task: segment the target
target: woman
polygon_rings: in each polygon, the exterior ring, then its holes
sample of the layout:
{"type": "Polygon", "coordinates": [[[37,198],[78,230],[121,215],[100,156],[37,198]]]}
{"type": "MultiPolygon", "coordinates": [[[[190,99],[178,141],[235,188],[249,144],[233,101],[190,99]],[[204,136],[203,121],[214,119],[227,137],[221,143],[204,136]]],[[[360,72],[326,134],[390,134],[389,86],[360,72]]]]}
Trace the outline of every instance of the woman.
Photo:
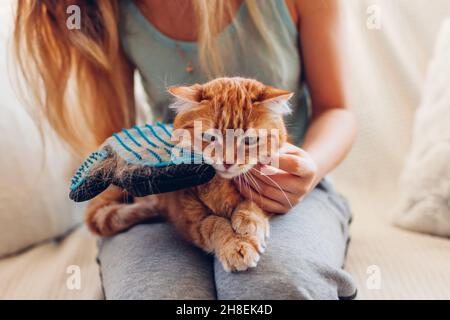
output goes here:
{"type": "MultiPolygon", "coordinates": [[[[137,115],[133,92],[133,73],[139,70],[156,121],[170,122],[174,116],[167,107],[170,98],[164,89],[169,85],[202,83],[217,76],[241,76],[255,78],[267,84],[295,92],[292,115],[286,118],[290,134],[297,145],[289,145],[280,159],[282,172],[270,177],[278,183],[283,191],[274,191],[262,176],[254,176],[263,186],[259,195],[252,188],[242,188],[243,197],[251,197],[264,209],[277,215],[271,222],[271,241],[257,268],[243,273],[227,274],[215,260],[180,239],[171,227],[162,221],[139,225],[124,233],[102,241],[99,254],[105,297],[110,299],[333,299],[354,297],[356,289],[351,277],[342,269],[348,240],[349,209],[346,203],[323,178],[341,162],[351,148],[355,133],[355,117],[345,106],[340,78],[335,29],[338,22],[337,0],[312,1],[308,0],[195,0],[183,1],[149,0],[93,1],[30,0],[19,2],[15,35],[17,53],[24,77],[31,85],[33,97],[54,129],[80,154],[93,150],[114,132],[133,125],[137,115]],[[81,30],[69,30],[66,25],[68,3],[78,5],[81,10],[81,30]],[[42,84],[45,90],[42,94],[38,89],[42,84]]],[[[111,201],[124,201],[111,195],[111,201]]]]}

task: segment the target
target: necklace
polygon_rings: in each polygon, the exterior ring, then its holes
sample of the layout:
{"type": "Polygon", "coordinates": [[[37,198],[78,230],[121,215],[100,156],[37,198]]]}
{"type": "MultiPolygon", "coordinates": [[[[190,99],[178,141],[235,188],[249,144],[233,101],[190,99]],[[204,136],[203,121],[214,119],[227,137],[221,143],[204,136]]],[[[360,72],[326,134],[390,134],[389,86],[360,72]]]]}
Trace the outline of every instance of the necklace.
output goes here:
{"type": "MultiPolygon", "coordinates": [[[[185,68],[185,72],[189,74],[191,74],[195,71],[193,61],[187,57],[186,53],[174,39],[177,52],[181,59],[185,61],[187,60],[187,63],[185,68]]],[[[146,18],[148,19],[147,17],[148,7],[146,2],[140,5],[142,6],[138,6],[143,13],[146,18]]],[[[173,21],[173,17],[169,17],[169,20],[173,21]]]]}
{"type": "Polygon", "coordinates": [[[186,73],[191,74],[195,71],[194,66],[192,60],[187,58],[186,53],[180,47],[178,43],[176,45],[176,49],[179,55],[182,59],[186,61],[187,59],[187,64],[185,69],[186,73]]]}

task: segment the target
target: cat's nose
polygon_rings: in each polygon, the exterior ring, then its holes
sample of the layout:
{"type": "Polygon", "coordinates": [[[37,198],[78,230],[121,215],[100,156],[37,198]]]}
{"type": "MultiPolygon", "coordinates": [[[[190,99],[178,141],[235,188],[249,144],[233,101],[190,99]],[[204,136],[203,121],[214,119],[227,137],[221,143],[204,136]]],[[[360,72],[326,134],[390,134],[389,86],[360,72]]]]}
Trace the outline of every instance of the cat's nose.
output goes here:
{"type": "Polygon", "coordinates": [[[232,164],[223,164],[225,170],[231,169],[230,168],[234,165],[232,164]]]}

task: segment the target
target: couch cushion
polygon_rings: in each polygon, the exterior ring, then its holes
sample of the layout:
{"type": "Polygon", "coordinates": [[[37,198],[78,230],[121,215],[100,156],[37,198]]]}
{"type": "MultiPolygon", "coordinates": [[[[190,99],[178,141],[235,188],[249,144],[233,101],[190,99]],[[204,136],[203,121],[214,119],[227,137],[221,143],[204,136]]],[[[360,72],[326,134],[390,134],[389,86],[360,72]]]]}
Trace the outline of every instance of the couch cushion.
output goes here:
{"type": "Polygon", "coordinates": [[[12,68],[7,68],[8,57],[12,58],[8,49],[8,41],[11,30],[12,11],[10,11],[13,1],[0,1],[0,86],[1,90],[0,109],[0,244],[0,257],[23,249],[29,246],[62,234],[82,220],[82,216],[68,198],[70,176],[78,162],[70,156],[61,143],[51,135],[47,135],[45,149],[37,127],[16,97],[8,76],[12,68]]]}
{"type": "Polygon", "coordinates": [[[450,130],[449,126],[450,120],[450,92],[449,88],[450,80],[450,18],[443,23],[436,46],[436,52],[430,66],[421,105],[416,113],[412,146],[401,178],[401,198],[397,220],[398,225],[410,230],[446,237],[450,237],[450,130]]]}
{"type": "Polygon", "coordinates": [[[28,250],[17,256],[0,260],[0,299],[99,299],[103,297],[98,266],[96,262],[97,247],[95,238],[88,233],[84,228],[79,228],[70,234],[62,240],[49,242],[28,250]]]}
{"type": "Polygon", "coordinates": [[[358,291],[358,299],[450,299],[450,241],[446,239],[419,234],[394,227],[391,222],[392,204],[396,202],[395,196],[389,195],[389,188],[385,191],[375,188],[370,192],[359,192],[355,190],[343,190],[352,201],[354,219],[351,231],[351,240],[346,264],[346,268],[357,281],[358,291]]]}
{"type": "Polygon", "coordinates": [[[334,173],[334,179],[338,189],[350,200],[354,215],[354,221],[351,232],[352,236],[346,268],[354,275],[359,284],[359,299],[435,298],[445,299],[450,297],[450,279],[448,269],[450,265],[450,241],[412,233],[392,227],[392,222],[399,197],[399,178],[411,140],[412,125],[415,111],[419,105],[427,67],[433,53],[435,40],[442,21],[450,14],[450,6],[448,0],[438,0],[431,2],[415,0],[345,0],[343,13],[347,26],[347,39],[342,42],[345,52],[344,82],[347,90],[348,103],[356,111],[359,121],[359,132],[356,144],[349,157],[334,173]],[[381,29],[371,29],[366,26],[366,19],[374,12],[371,8],[380,13],[381,29]],[[381,276],[381,288],[376,290],[377,284],[373,282],[378,272],[381,276]]]}

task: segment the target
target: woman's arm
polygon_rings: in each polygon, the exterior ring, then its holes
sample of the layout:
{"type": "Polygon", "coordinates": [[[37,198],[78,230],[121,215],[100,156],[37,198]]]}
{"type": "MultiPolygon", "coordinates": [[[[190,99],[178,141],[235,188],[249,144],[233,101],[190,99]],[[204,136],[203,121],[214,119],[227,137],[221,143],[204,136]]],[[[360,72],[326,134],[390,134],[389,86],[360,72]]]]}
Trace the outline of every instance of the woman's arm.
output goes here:
{"type": "Polygon", "coordinates": [[[316,184],[342,161],[349,152],[354,141],[356,130],[356,123],[354,115],[345,104],[343,90],[338,49],[340,38],[338,34],[339,25],[338,16],[338,0],[313,1],[307,0],[296,0],[300,19],[298,26],[306,79],[311,95],[313,111],[311,123],[306,135],[302,148],[307,151],[317,166],[316,184]]]}
{"type": "Polygon", "coordinates": [[[356,122],[353,114],[345,105],[338,52],[338,13],[337,0],[288,0],[288,5],[295,22],[297,20],[301,46],[300,50],[307,82],[311,95],[313,112],[311,122],[304,141],[302,148],[291,145],[286,145],[279,159],[279,167],[282,171],[266,177],[256,171],[252,172],[259,186],[254,188],[250,186],[241,188],[241,193],[246,197],[251,199],[268,212],[281,214],[286,213],[319,183],[321,179],[339,164],[348,153],[354,141],[356,122]]]}

